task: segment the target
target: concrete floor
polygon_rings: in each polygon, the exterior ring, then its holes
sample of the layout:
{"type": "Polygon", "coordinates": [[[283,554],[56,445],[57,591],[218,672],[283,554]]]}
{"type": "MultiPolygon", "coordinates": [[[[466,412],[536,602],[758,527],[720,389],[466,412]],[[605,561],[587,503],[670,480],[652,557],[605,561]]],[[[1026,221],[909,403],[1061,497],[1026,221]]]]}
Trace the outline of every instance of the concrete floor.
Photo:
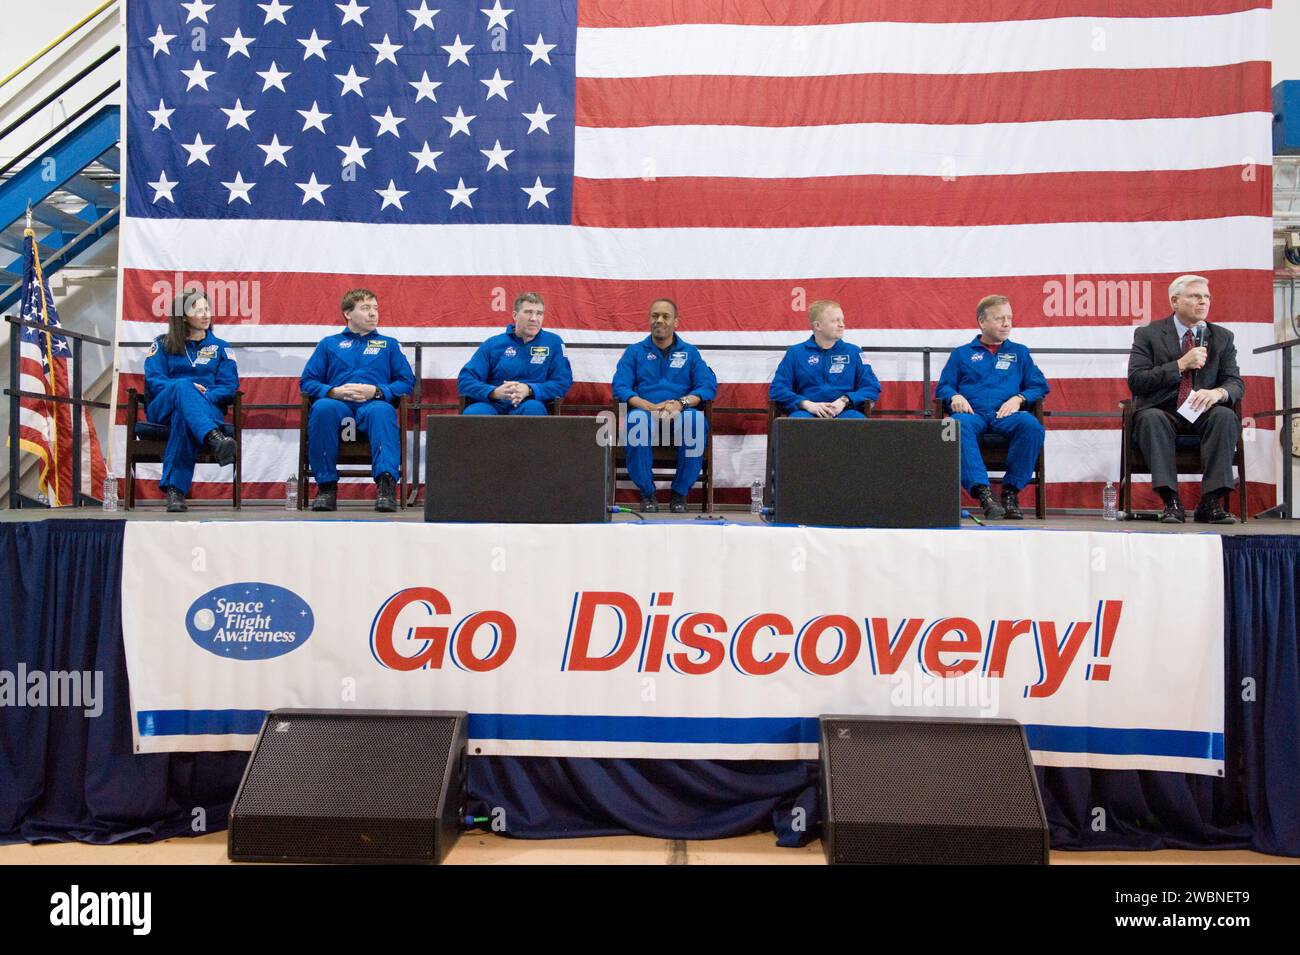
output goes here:
{"type": "MultiPolygon", "coordinates": [[[[446,860],[452,865],[630,865],[824,865],[820,842],[798,849],[778,848],[772,833],[757,833],[735,838],[706,841],[675,841],[629,836],[552,840],[514,840],[499,835],[474,832],[461,837],[446,860]]],[[[177,838],[149,844],[129,843],[110,846],[94,846],[75,843],[0,846],[0,866],[53,864],[62,865],[226,865],[226,832],[215,832],[192,838],[177,838]]],[[[1300,859],[1272,856],[1242,850],[1216,851],[1167,850],[1147,852],[1051,852],[1052,865],[1300,865],[1300,859]]]]}

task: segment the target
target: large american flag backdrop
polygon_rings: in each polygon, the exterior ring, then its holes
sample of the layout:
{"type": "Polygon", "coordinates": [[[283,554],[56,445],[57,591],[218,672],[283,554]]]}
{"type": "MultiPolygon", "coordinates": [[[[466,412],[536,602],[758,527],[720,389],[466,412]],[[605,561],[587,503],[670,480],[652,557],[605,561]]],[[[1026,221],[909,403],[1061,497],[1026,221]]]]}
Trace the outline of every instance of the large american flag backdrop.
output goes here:
{"type": "MultiPolygon", "coordinates": [[[[474,342],[503,329],[515,292],[538,289],[547,299],[546,325],[572,343],[607,343],[611,347],[573,349],[574,402],[606,401],[620,346],[646,334],[646,307],[658,295],[680,303],[682,336],[703,346],[721,382],[719,406],[761,408],[780,353],[736,346],[784,346],[807,336],[806,304],[827,297],[843,303],[852,341],[867,346],[933,346],[936,378],[947,349],[975,335],[974,304],[989,292],[1011,296],[1018,339],[1033,348],[1128,348],[1135,323],[1166,315],[1168,281],[1186,271],[1210,277],[1215,319],[1235,331],[1250,411],[1274,406],[1273,360],[1249,352],[1272,338],[1269,8],[1267,0],[768,0],[525,0],[345,3],[132,0],[127,4],[128,75],[126,215],[122,233],[123,341],[147,341],[164,329],[158,308],[180,281],[217,284],[218,334],[238,343],[313,341],[340,328],[339,296],[356,285],[378,292],[384,331],[405,341],[474,342]]],[[[1118,476],[1118,419],[1053,417],[1046,442],[1051,506],[1099,506],[1101,483],[1118,476]]],[[[1049,412],[1113,411],[1127,393],[1125,356],[1040,356],[1052,385],[1049,412]]],[[[249,498],[278,496],[297,463],[297,411],[257,411],[247,416],[244,473],[249,498]]],[[[716,419],[715,465],[721,500],[737,499],[762,470],[764,417],[727,414],[716,419]]],[[[310,350],[269,347],[238,351],[246,403],[297,402],[297,376],[310,350]]],[[[922,408],[920,355],[874,354],[884,409],[922,408]]],[[[1246,448],[1253,509],[1272,504],[1279,447],[1268,418],[1246,448]]],[[[448,402],[468,347],[426,350],[421,394],[448,402]]],[[[194,496],[225,496],[228,475],[201,465],[194,496]]],[[[140,384],[143,349],[121,349],[121,385],[140,384]]]]}

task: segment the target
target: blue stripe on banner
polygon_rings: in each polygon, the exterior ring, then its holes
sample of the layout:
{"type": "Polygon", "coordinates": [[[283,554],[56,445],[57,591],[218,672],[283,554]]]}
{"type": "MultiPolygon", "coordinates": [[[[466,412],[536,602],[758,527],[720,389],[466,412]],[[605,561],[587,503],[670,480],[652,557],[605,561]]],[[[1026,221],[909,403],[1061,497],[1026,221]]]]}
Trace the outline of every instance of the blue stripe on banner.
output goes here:
{"type": "MultiPolygon", "coordinates": [[[[701,717],[575,716],[524,714],[470,714],[469,737],[476,739],[728,744],[818,743],[817,718],[729,718],[701,717]]],[[[1059,726],[1028,724],[1025,729],[1030,749],[1041,751],[1074,752],[1112,755],[1145,755],[1222,760],[1224,756],[1224,734],[1192,731],[1059,726]]],[[[138,713],[139,733],[143,736],[210,735],[255,735],[260,729],[266,712],[258,710],[163,710],[138,713]]]]}

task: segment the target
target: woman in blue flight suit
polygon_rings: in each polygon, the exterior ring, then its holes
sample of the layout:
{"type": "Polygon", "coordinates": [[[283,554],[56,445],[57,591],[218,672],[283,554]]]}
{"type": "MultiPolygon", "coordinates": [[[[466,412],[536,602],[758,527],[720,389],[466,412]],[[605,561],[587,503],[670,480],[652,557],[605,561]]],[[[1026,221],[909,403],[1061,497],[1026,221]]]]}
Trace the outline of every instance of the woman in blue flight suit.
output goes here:
{"type": "Polygon", "coordinates": [[[221,467],[234,463],[236,442],[221,430],[227,405],[232,401],[239,384],[237,367],[226,342],[211,333],[211,306],[201,290],[185,290],[175,298],[167,333],[155,339],[145,360],[146,414],[148,421],[171,428],[164,454],[161,487],[166,491],[168,513],[187,511],[186,498],[191,486],[196,458],[202,447],[210,449],[221,467]]]}

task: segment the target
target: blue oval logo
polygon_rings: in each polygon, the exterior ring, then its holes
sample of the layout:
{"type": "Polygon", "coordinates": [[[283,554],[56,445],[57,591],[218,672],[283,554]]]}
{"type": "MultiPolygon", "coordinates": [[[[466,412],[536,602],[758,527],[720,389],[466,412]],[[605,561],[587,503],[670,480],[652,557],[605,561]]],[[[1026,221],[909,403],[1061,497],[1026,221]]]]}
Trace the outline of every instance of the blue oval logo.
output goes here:
{"type": "Polygon", "coordinates": [[[306,642],[314,628],[314,615],[306,602],[287,588],[265,583],[245,582],[225,585],[212,590],[195,600],[186,613],[186,627],[192,640],[200,647],[220,657],[245,660],[264,660],[287,654],[306,642]]]}

